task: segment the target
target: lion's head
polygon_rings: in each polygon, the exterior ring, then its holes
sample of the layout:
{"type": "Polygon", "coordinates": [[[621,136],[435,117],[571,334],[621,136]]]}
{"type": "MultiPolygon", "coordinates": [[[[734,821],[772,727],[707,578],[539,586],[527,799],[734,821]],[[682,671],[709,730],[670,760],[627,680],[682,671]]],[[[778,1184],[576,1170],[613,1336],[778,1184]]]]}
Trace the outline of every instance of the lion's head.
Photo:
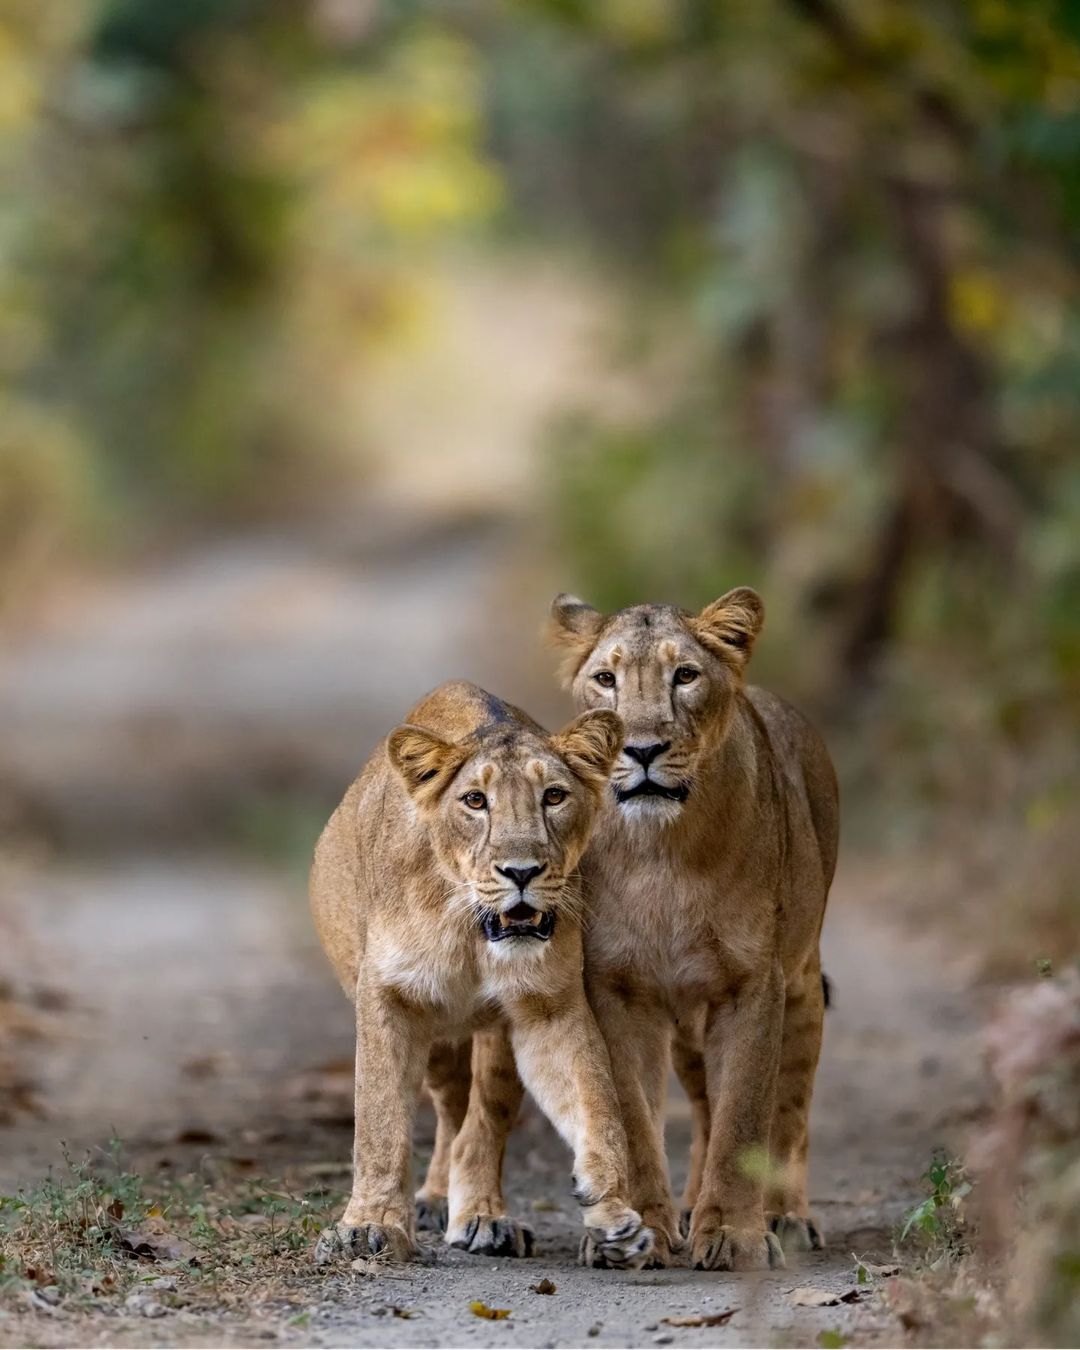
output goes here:
{"type": "Polygon", "coordinates": [[[612,774],[612,790],[626,820],[668,822],[677,819],[694,786],[696,765],[703,749],[723,738],[753,645],[762,625],[765,611],[759,596],[750,588],[736,588],[694,615],[671,605],[639,605],[606,616],[574,596],[560,594],[552,604],[550,639],[566,653],[563,678],[580,708],[615,710],[623,720],[626,740],[612,774]]]}
{"type": "Polygon", "coordinates": [[[453,885],[455,900],[471,913],[485,939],[501,954],[533,953],[552,936],[560,912],[579,912],[580,894],[568,883],[586,846],[623,738],[621,720],[609,709],[583,713],[554,737],[515,723],[493,724],[458,742],[447,741],[425,728],[407,724],[398,727],[387,740],[388,757],[426,823],[439,868],[453,885]]]}

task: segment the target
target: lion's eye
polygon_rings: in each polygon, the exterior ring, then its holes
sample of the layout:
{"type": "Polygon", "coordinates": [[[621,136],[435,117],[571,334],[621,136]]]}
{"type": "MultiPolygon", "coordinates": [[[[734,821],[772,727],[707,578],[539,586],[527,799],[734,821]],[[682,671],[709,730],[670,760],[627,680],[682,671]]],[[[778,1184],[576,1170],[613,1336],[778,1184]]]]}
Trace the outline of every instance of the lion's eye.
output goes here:
{"type": "Polygon", "coordinates": [[[613,688],[617,682],[614,673],[608,670],[601,670],[594,674],[593,679],[601,686],[605,688],[613,688]]]}
{"type": "Polygon", "coordinates": [[[700,672],[694,668],[687,666],[679,666],[674,673],[674,682],[678,685],[688,685],[698,679],[700,672]]]}
{"type": "Polygon", "coordinates": [[[487,805],[487,798],[483,793],[477,790],[473,790],[463,795],[462,800],[467,807],[473,810],[478,811],[484,809],[487,805]]]}
{"type": "Polygon", "coordinates": [[[556,806],[562,803],[566,798],[568,794],[565,789],[558,787],[550,787],[543,793],[543,804],[546,806],[556,806]]]}

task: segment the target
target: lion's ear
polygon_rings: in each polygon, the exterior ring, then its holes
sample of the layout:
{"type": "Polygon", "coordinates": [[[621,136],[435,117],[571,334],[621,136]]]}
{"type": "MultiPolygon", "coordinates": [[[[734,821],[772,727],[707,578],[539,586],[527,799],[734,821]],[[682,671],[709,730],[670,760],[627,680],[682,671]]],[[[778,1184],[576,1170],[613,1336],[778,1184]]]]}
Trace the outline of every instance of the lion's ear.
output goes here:
{"type": "Polygon", "coordinates": [[[391,764],[402,780],[408,792],[418,804],[429,804],[439,797],[464,759],[464,752],[460,746],[443,740],[423,728],[409,724],[402,724],[391,733],[387,741],[387,751],[391,764]]]}
{"type": "Polygon", "coordinates": [[[569,687],[579,668],[594,646],[604,622],[603,614],[575,596],[563,592],[552,602],[547,629],[547,640],[553,646],[562,650],[566,654],[559,673],[565,687],[569,687]]]}
{"type": "Polygon", "coordinates": [[[606,782],[623,744],[624,732],[622,720],[613,711],[601,709],[583,713],[560,731],[552,740],[554,749],[577,776],[593,787],[602,788],[606,782]]]}
{"type": "Polygon", "coordinates": [[[704,608],[690,623],[691,630],[703,645],[740,670],[744,667],[749,659],[755,641],[764,623],[764,605],[758,593],[747,587],[737,587],[704,608]]]}

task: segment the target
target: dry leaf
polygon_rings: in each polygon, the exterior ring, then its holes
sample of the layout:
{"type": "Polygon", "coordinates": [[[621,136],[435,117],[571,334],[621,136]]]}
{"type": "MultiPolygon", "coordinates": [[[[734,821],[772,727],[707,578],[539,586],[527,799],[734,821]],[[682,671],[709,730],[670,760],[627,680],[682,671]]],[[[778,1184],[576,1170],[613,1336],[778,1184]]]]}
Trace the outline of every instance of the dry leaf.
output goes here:
{"type": "Polygon", "coordinates": [[[544,1295],[552,1295],[556,1293],[557,1287],[551,1280],[543,1277],[536,1285],[530,1286],[533,1293],[544,1295]]]}
{"type": "Polygon", "coordinates": [[[842,1292],[837,1292],[809,1286],[803,1286],[790,1291],[787,1296],[790,1303],[795,1306],[814,1307],[835,1306],[841,1304],[850,1304],[860,1301],[862,1294],[858,1289],[852,1289],[842,1292]]]}
{"type": "Polygon", "coordinates": [[[408,1278],[405,1272],[397,1272],[388,1266],[387,1261],[374,1258],[356,1258],[350,1263],[350,1267],[357,1275],[372,1276],[395,1280],[404,1280],[408,1278]]]}
{"type": "Polygon", "coordinates": [[[179,1131],[175,1137],[175,1142],[179,1144],[212,1144],[219,1141],[219,1136],[209,1129],[198,1127],[188,1127],[179,1131]]]}
{"type": "Polygon", "coordinates": [[[121,1247],[132,1255],[148,1258],[157,1261],[181,1261],[193,1266],[199,1264],[198,1252],[191,1242],[164,1231],[118,1227],[116,1231],[121,1247]]]}
{"type": "Polygon", "coordinates": [[[883,1264],[876,1264],[870,1261],[859,1258],[852,1253],[856,1266],[856,1274],[860,1282],[864,1282],[859,1272],[864,1272],[867,1277],[880,1278],[887,1278],[900,1274],[901,1266],[895,1263],[883,1264]]]}
{"type": "Polygon", "coordinates": [[[494,1308],[490,1307],[484,1302],[477,1300],[470,1303],[470,1310],[475,1316],[489,1320],[503,1320],[511,1317],[511,1310],[494,1308]]]}
{"type": "Polygon", "coordinates": [[[731,1319],[738,1310],[736,1307],[721,1313],[709,1314],[675,1315],[660,1318],[661,1322],[674,1327],[712,1327],[724,1325],[731,1319]]]}

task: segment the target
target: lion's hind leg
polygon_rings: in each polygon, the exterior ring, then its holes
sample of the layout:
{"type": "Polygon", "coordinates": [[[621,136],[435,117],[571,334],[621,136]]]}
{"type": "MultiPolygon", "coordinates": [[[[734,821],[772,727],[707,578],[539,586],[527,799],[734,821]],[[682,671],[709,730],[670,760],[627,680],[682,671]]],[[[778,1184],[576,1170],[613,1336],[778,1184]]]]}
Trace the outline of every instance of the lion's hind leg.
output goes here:
{"type": "Polygon", "coordinates": [[[472,1041],[471,1084],[466,1115],[451,1149],[449,1200],[446,1242],[474,1254],[523,1257],[532,1254],[533,1230],[508,1216],[502,1190],[502,1168],[507,1139],[519,1113],[523,1091],[506,1027],[501,1025],[475,1033],[472,1041]]]}
{"type": "Polygon", "coordinates": [[[818,962],[815,958],[787,988],[777,1091],[770,1135],[770,1156],[777,1175],[765,1198],[770,1225],[787,1251],[821,1250],[824,1246],[823,1230],[810,1214],[807,1196],[808,1120],[814,1079],[820,1051],[825,1003],[824,986],[818,962]]]}
{"type": "Polygon", "coordinates": [[[433,1150],[423,1185],[416,1194],[416,1219],[419,1230],[442,1232],[446,1228],[451,1155],[453,1143],[465,1119],[469,1098],[471,1075],[471,1039],[460,1042],[439,1041],[432,1047],[423,1084],[432,1099],[436,1115],[436,1132],[433,1150]]]}
{"type": "Polygon", "coordinates": [[[701,1044],[702,1032],[681,1022],[677,1024],[672,1046],[673,1067],[690,1103],[692,1127],[688,1173],[680,1205],[680,1227],[684,1238],[689,1232],[691,1215],[701,1187],[707,1153],[710,1129],[710,1112],[704,1055],[701,1044]]]}

